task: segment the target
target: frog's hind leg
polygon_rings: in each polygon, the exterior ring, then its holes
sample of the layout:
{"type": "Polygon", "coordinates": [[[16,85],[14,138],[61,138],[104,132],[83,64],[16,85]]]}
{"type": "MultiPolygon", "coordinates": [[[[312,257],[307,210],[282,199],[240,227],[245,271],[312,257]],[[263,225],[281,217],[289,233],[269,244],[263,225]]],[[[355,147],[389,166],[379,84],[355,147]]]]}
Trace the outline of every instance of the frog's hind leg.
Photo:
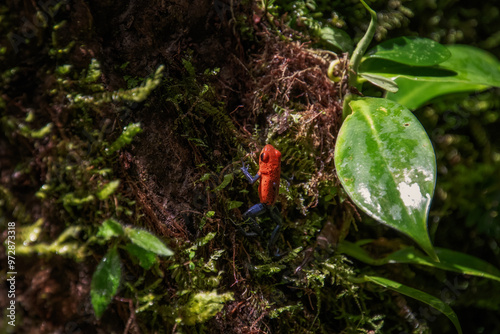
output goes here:
{"type": "Polygon", "coordinates": [[[279,250],[276,246],[276,250],[274,252],[272,251],[275,246],[275,245],[280,234],[282,224],[282,220],[281,215],[279,211],[276,207],[273,207],[273,208],[269,210],[272,220],[277,224],[271,235],[270,242],[269,240],[268,247],[269,253],[275,257],[280,257],[284,254],[280,254],[279,250]]]}
{"type": "Polygon", "coordinates": [[[235,225],[241,233],[247,237],[261,236],[263,234],[261,228],[257,222],[256,222],[255,218],[263,214],[267,211],[267,207],[264,203],[260,203],[255,205],[250,208],[243,214],[244,222],[239,225],[235,225]],[[249,223],[252,231],[247,231],[243,229],[242,225],[248,224],[249,223]]]}

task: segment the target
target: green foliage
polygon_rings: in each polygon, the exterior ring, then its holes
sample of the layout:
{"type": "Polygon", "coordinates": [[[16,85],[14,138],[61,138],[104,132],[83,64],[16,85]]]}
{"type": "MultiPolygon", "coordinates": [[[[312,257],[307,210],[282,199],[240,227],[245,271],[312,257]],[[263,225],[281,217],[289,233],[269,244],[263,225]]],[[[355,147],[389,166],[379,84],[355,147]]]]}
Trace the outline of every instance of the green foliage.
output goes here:
{"type": "Polygon", "coordinates": [[[133,243],[127,243],[124,248],[128,253],[135,261],[136,263],[138,262],[141,267],[146,270],[150,270],[153,265],[157,263],[157,259],[155,253],[137,245],[133,243]]]}
{"type": "MultiPolygon", "coordinates": [[[[372,265],[391,263],[405,263],[422,264],[441,269],[491,278],[498,280],[498,269],[476,258],[446,249],[439,252],[445,258],[439,263],[437,252],[433,248],[427,232],[427,221],[435,184],[436,168],[435,155],[428,137],[417,119],[403,106],[386,99],[361,98],[348,94],[344,101],[344,121],[336,143],[335,162],[339,178],[345,190],[357,206],[375,219],[411,236],[431,257],[423,257],[410,248],[404,248],[382,259],[375,260],[359,247],[344,243],[340,245],[341,251],[372,265]]],[[[360,89],[358,75],[378,86],[391,92],[387,97],[413,108],[419,106],[434,97],[445,93],[484,89],[488,86],[499,86],[500,62],[479,49],[463,46],[450,46],[446,48],[430,40],[404,37],[384,42],[367,53],[358,71],[358,67],[369,43],[373,37],[377,20],[376,14],[362,1],[372,17],[370,26],[356,48],[351,59],[349,84],[360,89]],[[403,90],[395,88],[401,81],[403,90]]],[[[409,296],[433,306],[445,314],[454,324],[458,332],[462,332],[456,315],[447,304],[423,292],[381,277],[364,276],[363,280],[367,280],[409,296]]]]}
{"type": "Polygon", "coordinates": [[[105,185],[98,191],[96,195],[99,200],[104,200],[106,199],[114,193],[118,188],[120,184],[120,180],[113,180],[105,185]]]}
{"type": "Polygon", "coordinates": [[[174,253],[164,245],[157,237],[146,231],[133,228],[125,228],[125,234],[130,238],[131,242],[144,249],[150,252],[163,256],[170,256],[174,253]]]}
{"type": "Polygon", "coordinates": [[[187,325],[193,325],[197,323],[202,323],[211,318],[221,311],[225,303],[233,300],[232,293],[218,294],[215,290],[210,292],[200,292],[192,295],[187,304],[181,309],[182,317],[177,320],[187,325]]]}
{"type": "MultiPolygon", "coordinates": [[[[142,102],[159,86],[162,81],[164,66],[159,66],[153,75],[142,82],[140,86],[125,90],[121,89],[111,92],[105,91],[101,84],[96,83],[100,75],[99,63],[97,61],[93,60],[90,68],[82,73],[78,82],[78,85],[85,85],[87,91],[93,94],[81,94],[81,86],[78,92],[71,93],[68,97],[73,105],[80,108],[96,107],[105,103],[129,101],[136,102],[142,102]]],[[[62,80],[61,83],[69,88],[68,84],[66,80],[62,80]]]]}
{"type": "Polygon", "coordinates": [[[116,248],[111,248],[103,258],[97,267],[92,277],[91,290],[90,292],[92,304],[97,318],[99,319],[102,315],[118,290],[121,276],[121,265],[119,256],[116,248]]]}
{"type": "Polygon", "coordinates": [[[102,224],[99,229],[97,235],[96,233],[97,237],[98,237],[102,238],[107,241],[113,237],[117,237],[123,235],[124,233],[123,227],[120,223],[113,219],[106,219],[102,224]]]}
{"type": "MultiPolygon", "coordinates": [[[[39,219],[34,225],[25,207],[6,189],[2,188],[1,200],[2,214],[6,198],[8,210],[18,213],[13,217],[20,223],[19,244],[16,250],[19,256],[34,255],[47,257],[60,256],[71,258],[79,262],[87,260],[92,256],[99,256],[96,252],[104,247],[106,253],[95,270],[91,285],[91,299],[97,319],[101,317],[117,292],[122,278],[122,262],[120,255],[127,255],[145,270],[158,272],[158,256],[172,256],[173,252],[151,233],[132,227],[125,228],[112,216],[128,219],[134,215],[136,204],[120,192],[121,181],[113,175],[116,153],[126,147],[141,131],[140,124],[132,123],[117,132],[106,129],[107,122],[101,129],[96,129],[94,123],[101,123],[102,110],[107,102],[132,101],[143,101],[161,82],[162,66],[139,87],[111,92],[105,90],[100,80],[102,75],[98,61],[94,60],[78,74],[71,65],[63,65],[55,68],[54,73],[47,73],[58,79],[55,84],[58,88],[49,93],[55,98],[68,98],[72,102],[58,113],[65,122],[64,127],[59,124],[57,129],[51,122],[39,128],[41,113],[28,112],[24,119],[18,119],[13,116],[2,115],[1,125],[11,139],[20,135],[36,147],[52,142],[39,162],[47,175],[45,182],[34,195],[41,201],[41,207],[55,220],[51,222],[51,233],[58,233],[55,240],[46,241],[47,237],[42,228],[45,220],[39,219]]],[[[23,170],[27,175],[31,170],[23,170]]]]}
{"type": "Polygon", "coordinates": [[[127,126],[124,129],[122,133],[118,139],[115,140],[107,150],[108,154],[110,154],[114,153],[132,142],[133,138],[142,131],[142,130],[139,123],[132,123],[127,126]]]}
{"type": "Polygon", "coordinates": [[[330,6],[322,1],[308,0],[299,0],[297,1],[268,1],[268,10],[276,15],[280,12],[289,14],[284,16],[288,25],[297,30],[305,31],[310,36],[314,38],[316,43],[326,49],[338,52],[351,52],[353,48],[353,42],[349,35],[339,27],[345,24],[338,16],[334,16],[333,20],[322,13],[328,10],[330,6]]]}
{"type": "Polygon", "coordinates": [[[216,233],[211,232],[195,241],[191,246],[187,243],[176,253],[179,257],[169,268],[171,275],[177,286],[178,290],[175,298],[169,301],[166,312],[164,314],[164,319],[170,321],[174,320],[178,325],[185,326],[190,326],[204,322],[213,317],[221,310],[226,302],[233,300],[232,293],[228,292],[221,293],[217,293],[215,289],[219,287],[221,278],[224,273],[217,268],[217,262],[223,255],[225,251],[221,249],[212,252],[206,260],[203,254],[206,254],[207,245],[216,237],[216,233]],[[175,314],[175,319],[171,318],[175,314]]]}
{"type": "Polygon", "coordinates": [[[108,244],[112,245],[97,267],[92,279],[91,290],[92,303],[97,318],[100,318],[116,293],[121,279],[121,264],[120,257],[116,248],[118,244],[126,242],[122,236],[129,240],[123,248],[133,259],[137,261],[142,268],[149,270],[157,261],[156,255],[165,256],[172,256],[174,253],[168,248],[157,237],[146,231],[131,227],[123,228],[121,224],[113,219],[107,219],[102,224],[98,231],[96,241],[101,238],[108,244]]]}
{"type": "Polygon", "coordinates": [[[435,157],[431,142],[421,124],[409,110],[389,100],[373,98],[365,98],[352,101],[350,105],[353,113],[346,118],[339,133],[335,151],[335,159],[338,176],[344,188],[356,205],[375,219],[409,235],[432,257],[436,258],[427,231],[427,219],[435,186],[436,168],[435,157]]]}
{"type": "Polygon", "coordinates": [[[386,278],[373,276],[364,276],[363,279],[377,284],[386,288],[390,289],[418,300],[429,305],[438,310],[447,316],[452,322],[457,330],[458,334],[462,334],[462,330],[457,316],[450,306],[444,302],[437,298],[424,292],[407,286],[394,281],[390,280],[386,278]]]}
{"type": "Polygon", "coordinates": [[[86,230],[81,226],[69,226],[53,241],[49,243],[42,242],[40,237],[41,227],[43,223],[43,219],[40,219],[31,225],[23,226],[19,239],[24,242],[16,247],[16,254],[25,256],[30,255],[53,256],[57,255],[72,258],[78,262],[83,261],[88,255],[87,245],[79,242],[77,237],[86,230]]]}
{"type": "MultiPolygon", "coordinates": [[[[433,98],[445,94],[458,92],[479,91],[491,86],[500,87],[500,62],[487,52],[470,46],[460,45],[446,46],[447,52],[452,56],[443,60],[444,53],[431,49],[434,53],[427,52],[427,61],[410,63],[401,61],[401,57],[385,53],[385,59],[373,59],[378,50],[374,50],[371,56],[364,60],[360,68],[361,73],[369,73],[388,78],[392,78],[400,88],[397,93],[391,93],[387,95],[388,98],[406,106],[410,109],[414,109],[426,103],[433,98]]],[[[400,44],[400,52],[404,54],[410,53],[412,49],[420,45],[413,46],[414,40],[403,41],[400,39],[388,41],[389,44],[400,44]]],[[[432,42],[428,40],[427,44],[432,42]]],[[[425,44],[420,42],[417,44],[425,44]]]]}
{"type": "MultiPolygon", "coordinates": [[[[241,145],[235,139],[237,135],[237,131],[235,126],[228,114],[223,111],[224,103],[218,100],[214,88],[211,84],[211,80],[218,74],[219,69],[206,70],[201,74],[197,74],[195,66],[192,62],[192,57],[190,51],[182,61],[184,72],[181,80],[175,79],[167,79],[168,90],[164,96],[166,101],[173,106],[179,115],[175,122],[175,129],[198,147],[210,147],[206,144],[214,140],[213,135],[233,143],[237,146],[241,145]],[[208,127],[211,131],[206,131],[208,127]]],[[[213,156],[209,155],[205,157],[209,159],[213,156]]],[[[200,154],[205,154],[203,150],[200,154]]]]}
{"type": "Polygon", "coordinates": [[[431,66],[439,64],[445,61],[451,57],[450,51],[444,46],[430,39],[415,37],[398,37],[379,44],[366,53],[365,58],[380,58],[411,66],[431,66]]]}
{"type": "Polygon", "coordinates": [[[500,281],[500,270],[486,262],[473,256],[443,248],[436,248],[435,251],[440,261],[437,261],[428,256],[424,255],[413,247],[405,247],[390,254],[384,257],[375,259],[364,249],[359,244],[369,244],[369,240],[360,240],[356,245],[347,241],[343,241],[339,246],[339,252],[344,253],[365,263],[376,266],[388,264],[403,263],[407,263],[432,267],[443,270],[454,271],[462,274],[488,278],[493,280],[500,281]]]}
{"type": "MultiPolygon", "coordinates": [[[[58,84],[50,93],[59,112],[49,120],[29,111],[20,118],[2,114],[0,125],[9,139],[18,137],[41,151],[48,140],[50,150],[40,155],[42,171],[48,174],[36,195],[50,216],[59,219],[50,222],[50,231],[58,239],[47,241],[46,221],[39,219],[35,224],[26,203],[2,185],[0,189],[0,225],[7,211],[21,224],[19,255],[64,256],[80,261],[102,258],[93,276],[91,296],[96,315],[100,318],[116,294],[133,301],[134,320],[143,332],[171,326],[178,332],[205,332],[213,328],[209,321],[230,301],[235,300],[216,320],[232,325],[237,321],[247,321],[251,331],[275,330],[302,333],[350,332],[381,333],[425,330],[425,323],[420,327],[401,317],[392,327],[397,311],[392,294],[380,291],[375,284],[438,307],[459,327],[455,314],[443,301],[395,281],[409,270],[405,263],[440,276],[438,269],[498,280],[498,269],[474,257],[440,248],[435,249],[441,263],[402,243],[388,253],[380,254],[375,242],[364,247],[342,240],[349,231],[351,239],[368,232],[352,224],[354,213],[334,177],[333,144],[325,144],[324,139],[336,135],[336,118],[322,118],[329,110],[315,110],[309,113],[294,95],[302,96],[311,86],[295,90],[283,104],[274,103],[274,114],[258,109],[253,136],[243,137],[233,121],[247,115],[227,112],[216,87],[218,69],[200,70],[195,53],[187,53],[180,67],[170,66],[165,78],[160,67],[148,79],[125,74],[126,89],[109,92],[104,88],[99,62],[94,58],[86,69],[76,70],[65,58],[76,44],[61,45],[54,37],[51,53],[53,62],[61,65],[53,70],[58,84]],[[140,123],[131,123],[120,110],[129,108],[121,102],[144,102],[154,89],[162,116],[174,117],[174,133],[184,135],[186,147],[192,148],[196,166],[195,186],[203,190],[203,202],[190,219],[185,219],[189,231],[175,239],[175,255],[156,236],[128,224],[145,225],[141,204],[128,199],[133,182],[118,179],[122,174],[116,171],[118,151],[126,149],[141,131],[140,123]],[[247,239],[235,234],[229,222],[257,200],[256,187],[247,186],[237,171],[240,158],[249,151],[241,148],[241,142],[259,145],[265,140],[272,143],[283,152],[283,177],[281,181],[279,207],[283,214],[284,228],[278,242],[285,255],[277,260],[268,255],[264,245],[273,229],[268,218],[258,218],[265,236],[247,239]],[[329,240],[321,231],[330,221],[343,230],[329,240]],[[320,243],[326,238],[330,248],[325,250],[320,243]],[[345,255],[367,264],[351,263],[345,255]],[[381,295],[381,300],[374,300],[373,293],[381,295]],[[327,131],[316,132],[327,123],[327,131]],[[170,256],[159,261],[158,254],[170,256]],[[127,279],[132,271],[135,279],[127,279]]],[[[454,54],[470,54],[461,61],[445,59],[443,48],[425,39],[403,38],[376,46],[370,53],[360,52],[360,69],[350,84],[369,95],[362,85],[367,81],[390,92],[387,97],[411,109],[443,93],[486,89],[489,85],[483,81],[488,65],[479,71],[470,58],[476,57],[474,51],[444,48],[454,54]],[[418,65],[410,52],[412,48],[426,53],[425,62],[418,65]],[[451,82],[467,73],[474,74],[471,81],[451,82]]],[[[253,19],[239,12],[241,5],[231,9],[231,24],[249,36],[257,18],[273,26],[279,21],[286,22],[301,33],[291,32],[286,29],[266,30],[266,34],[279,34],[283,40],[298,39],[335,52],[353,50],[354,31],[364,26],[368,14],[358,1],[289,0],[263,1],[264,11],[256,11],[253,19]]],[[[459,150],[470,165],[446,165],[451,180],[437,186],[437,196],[444,204],[431,217],[445,216],[449,210],[460,210],[477,233],[499,233],[493,224],[498,207],[495,184],[497,169],[483,162],[477,163],[466,134],[446,134],[439,143],[443,149],[438,155],[438,161],[449,161],[459,150]],[[481,198],[482,202],[474,208],[466,196],[481,198]]],[[[370,133],[382,133],[389,125],[371,110],[381,99],[358,99],[348,96],[346,112],[353,111],[347,118],[337,142],[340,151],[342,137],[348,146],[370,133]],[[351,122],[364,115],[373,120],[373,128],[351,122]]],[[[379,24],[373,32],[376,38],[392,27],[399,27],[407,15],[401,1],[388,3],[396,9],[377,13],[379,24]]],[[[485,156],[497,162],[491,140],[476,121],[471,138],[480,144],[485,156]]],[[[498,117],[495,106],[487,99],[476,105],[490,104],[488,108],[474,111],[492,125],[498,117]]],[[[33,177],[29,161],[16,167],[16,172],[33,177]]],[[[407,122],[395,115],[405,108],[390,104],[388,110],[397,112],[389,120],[407,122]]],[[[4,83],[17,76],[19,68],[1,74],[4,83]]],[[[409,149],[402,139],[386,145],[396,149],[409,149]]],[[[434,120],[439,112],[426,109],[426,117],[434,120]]],[[[339,76],[339,98],[344,90],[345,81],[339,76]]],[[[63,32],[66,22],[54,26],[55,33],[63,32]]],[[[251,34],[252,48],[262,41],[251,34]]],[[[346,186],[348,193],[354,198],[360,194],[346,186]]],[[[249,40],[236,35],[243,48],[249,40]]],[[[453,117],[448,117],[446,126],[454,128],[453,117]]],[[[393,177],[393,171],[386,167],[384,175],[393,177]]],[[[380,7],[382,1],[370,1],[371,5],[380,7]]],[[[252,124],[250,111],[244,125],[252,124]]],[[[0,109],[9,103],[1,98],[0,109]]],[[[409,163],[404,168],[411,171],[415,166],[409,163]]],[[[426,230],[416,234],[429,238],[426,230]]],[[[250,66],[250,76],[259,76],[250,66]]],[[[372,200],[381,200],[382,196],[372,196],[372,200]]],[[[419,218],[420,227],[427,224],[419,218]]],[[[317,52],[323,56],[332,52],[317,52]]],[[[467,233],[451,229],[452,233],[467,233]]]]}

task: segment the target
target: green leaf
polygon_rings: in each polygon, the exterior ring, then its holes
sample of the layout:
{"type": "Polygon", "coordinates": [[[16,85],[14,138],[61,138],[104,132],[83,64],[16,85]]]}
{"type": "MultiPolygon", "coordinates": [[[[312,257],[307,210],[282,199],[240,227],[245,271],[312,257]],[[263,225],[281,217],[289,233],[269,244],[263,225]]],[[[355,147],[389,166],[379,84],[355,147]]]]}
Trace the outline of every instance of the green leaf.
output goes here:
{"type": "Polygon", "coordinates": [[[108,219],[103,222],[98,231],[97,236],[100,237],[105,238],[103,239],[108,240],[113,237],[123,235],[124,233],[122,225],[120,223],[113,219],[108,219]]]}
{"type": "Polygon", "coordinates": [[[449,50],[444,46],[430,39],[417,37],[398,37],[379,44],[366,53],[366,58],[380,58],[390,60],[407,65],[418,66],[429,66],[436,65],[450,58],[451,54],[449,50]]]}
{"type": "Polygon", "coordinates": [[[390,92],[394,93],[398,91],[398,85],[392,79],[386,78],[382,76],[366,73],[364,73],[359,75],[373,84],[381,88],[390,92]]]}
{"type": "Polygon", "coordinates": [[[395,78],[404,77],[409,79],[421,81],[452,82],[472,83],[500,87],[500,63],[494,56],[483,50],[469,46],[463,45],[451,45],[446,48],[453,54],[449,59],[438,65],[430,67],[422,67],[410,66],[382,59],[367,59],[360,65],[360,72],[376,74],[391,78],[395,78]]]}
{"type": "Polygon", "coordinates": [[[219,191],[223,189],[228,186],[233,179],[233,173],[224,175],[224,177],[222,183],[213,190],[215,191],[219,191]]]}
{"type": "Polygon", "coordinates": [[[100,318],[108,306],[118,289],[120,283],[121,273],[121,267],[119,255],[117,249],[113,247],[113,248],[109,250],[98,265],[94,273],[92,278],[90,296],[91,294],[91,301],[97,318],[100,318]]]}
{"type": "Polygon", "coordinates": [[[436,66],[422,67],[410,66],[383,59],[367,59],[360,65],[360,72],[364,74],[368,73],[382,76],[395,80],[399,87],[398,93],[388,93],[387,98],[391,99],[412,109],[422,105],[434,97],[444,94],[459,92],[478,91],[483,90],[490,86],[500,87],[500,61],[484,50],[464,45],[451,45],[446,48],[453,54],[450,58],[436,66]]]}
{"type": "Polygon", "coordinates": [[[420,301],[438,310],[448,317],[454,325],[458,333],[462,334],[462,330],[457,316],[455,312],[445,303],[439,299],[431,295],[419,290],[406,286],[402,284],[382,277],[370,276],[364,276],[365,280],[372,282],[381,286],[395,291],[420,301]]]}
{"type": "Polygon", "coordinates": [[[438,269],[456,272],[463,274],[487,278],[500,281],[500,270],[494,266],[476,257],[446,249],[440,248],[434,248],[439,258],[439,262],[435,261],[418,250],[413,247],[407,247],[392,253],[385,257],[376,259],[371,257],[369,253],[359,245],[344,240],[339,244],[338,249],[339,252],[350,256],[370,265],[381,265],[397,263],[405,263],[433,267],[438,269]]]}
{"type": "Polygon", "coordinates": [[[205,245],[209,242],[215,237],[217,233],[215,232],[211,232],[209,233],[203,237],[199,239],[197,239],[195,243],[196,247],[201,247],[205,245]]]}
{"type": "Polygon", "coordinates": [[[436,162],[432,145],[423,127],[412,113],[404,107],[390,100],[378,98],[362,98],[351,102],[352,114],[347,117],[340,130],[335,149],[335,164],[338,176],[345,190],[356,205],[373,218],[410,236],[430,256],[437,259],[427,232],[427,217],[435,186],[436,170],[436,162]]]}
{"type": "Polygon", "coordinates": [[[318,33],[321,39],[328,45],[333,47],[334,51],[351,52],[353,49],[353,42],[349,35],[344,30],[332,27],[325,27],[320,29],[319,29],[318,33]]]}
{"type": "Polygon", "coordinates": [[[138,264],[146,270],[149,270],[157,261],[157,259],[155,253],[149,251],[132,243],[127,243],[128,244],[124,247],[130,255],[140,263],[138,264]]]}
{"type": "Polygon", "coordinates": [[[98,199],[103,200],[107,199],[110,196],[116,191],[120,184],[120,180],[115,180],[106,184],[102,189],[98,191],[96,195],[97,195],[98,199]]]}
{"type": "Polygon", "coordinates": [[[170,256],[174,254],[170,249],[166,247],[164,243],[158,238],[147,231],[129,227],[126,230],[126,232],[131,241],[138,246],[144,249],[152,252],[159,255],[166,256],[170,256]]]}
{"type": "Polygon", "coordinates": [[[387,98],[405,106],[410,109],[414,110],[430,101],[433,98],[447,94],[453,93],[478,92],[489,88],[489,86],[459,82],[449,82],[447,83],[431,81],[417,81],[401,77],[396,80],[399,89],[397,94],[388,93],[387,98]]]}
{"type": "Polygon", "coordinates": [[[228,210],[230,210],[240,207],[243,203],[244,202],[238,201],[230,201],[228,204],[228,210]]]}
{"type": "Polygon", "coordinates": [[[442,248],[436,248],[436,252],[441,262],[433,264],[438,268],[475,276],[483,277],[495,280],[500,282],[500,270],[494,266],[480,259],[470,255],[442,248]]]}

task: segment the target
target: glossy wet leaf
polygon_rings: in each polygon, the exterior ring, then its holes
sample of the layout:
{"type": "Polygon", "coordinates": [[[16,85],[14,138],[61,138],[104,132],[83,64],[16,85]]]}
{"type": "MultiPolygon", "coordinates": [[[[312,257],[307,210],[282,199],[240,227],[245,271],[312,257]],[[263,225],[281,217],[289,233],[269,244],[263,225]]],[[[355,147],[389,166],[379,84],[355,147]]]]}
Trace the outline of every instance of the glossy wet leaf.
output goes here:
{"type": "Polygon", "coordinates": [[[360,65],[360,73],[367,73],[379,75],[395,80],[399,87],[398,93],[388,93],[386,97],[412,109],[422,105],[434,97],[445,94],[457,92],[479,91],[491,86],[500,87],[500,61],[484,50],[464,45],[451,45],[446,48],[453,54],[450,58],[436,66],[419,67],[406,65],[383,59],[367,59],[360,65]]]}
{"type": "Polygon", "coordinates": [[[395,291],[420,301],[438,310],[448,317],[454,325],[458,333],[462,334],[462,330],[456,313],[452,310],[450,306],[438,298],[419,290],[409,287],[397,282],[390,280],[386,278],[373,276],[364,276],[365,280],[372,282],[381,286],[395,291]]]}
{"type": "Polygon", "coordinates": [[[446,48],[451,52],[452,56],[448,59],[439,65],[423,67],[411,66],[383,59],[367,59],[363,61],[360,67],[360,72],[376,74],[391,78],[405,77],[414,80],[425,81],[473,83],[494,86],[500,86],[500,62],[496,58],[486,51],[466,45],[451,45],[446,48]]]}
{"type": "Polygon", "coordinates": [[[116,248],[111,248],[98,265],[94,273],[92,278],[90,296],[91,294],[91,301],[97,318],[100,318],[112,300],[118,289],[120,283],[121,273],[121,265],[119,255],[116,248]]]}
{"type": "Polygon", "coordinates": [[[368,73],[364,73],[359,75],[362,77],[373,84],[383,89],[394,93],[398,91],[398,85],[393,80],[381,76],[368,73]]]}
{"type": "Polygon", "coordinates": [[[396,92],[390,92],[387,94],[387,98],[405,106],[411,110],[414,110],[430,101],[433,98],[447,94],[471,92],[479,92],[490,87],[485,85],[459,82],[449,82],[447,83],[431,81],[417,81],[401,77],[396,80],[399,89],[397,94],[392,94],[396,92]]]}
{"type": "Polygon", "coordinates": [[[439,258],[439,262],[435,261],[431,258],[413,247],[407,247],[392,253],[385,257],[381,258],[372,258],[370,254],[364,249],[358,245],[344,240],[338,245],[338,251],[370,265],[381,265],[397,263],[405,263],[433,267],[438,269],[451,271],[474,276],[487,278],[500,281],[500,270],[494,266],[480,259],[470,255],[442,248],[435,248],[435,251],[439,258]]]}
{"type": "Polygon", "coordinates": [[[448,59],[451,55],[450,51],[444,46],[430,39],[417,37],[399,37],[381,43],[374,47],[374,48],[367,52],[366,57],[369,58],[381,58],[412,66],[430,66],[438,64],[448,59]]]}
{"type": "Polygon", "coordinates": [[[138,246],[144,249],[152,252],[159,255],[166,256],[170,256],[174,254],[161,240],[147,231],[133,228],[127,228],[126,232],[131,241],[138,246]]]}
{"type": "Polygon", "coordinates": [[[429,238],[427,228],[427,217],[435,186],[436,164],[432,145],[424,129],[414,115],[406,108],[390,100],[378,98],[363,98],[350,102],[352,113],[345,120],[339,133],[335,149],[335,164],[338,176],[345,190],[356,205],[373,218],[410,236],[427,254],[437,259],[429,238]]]}

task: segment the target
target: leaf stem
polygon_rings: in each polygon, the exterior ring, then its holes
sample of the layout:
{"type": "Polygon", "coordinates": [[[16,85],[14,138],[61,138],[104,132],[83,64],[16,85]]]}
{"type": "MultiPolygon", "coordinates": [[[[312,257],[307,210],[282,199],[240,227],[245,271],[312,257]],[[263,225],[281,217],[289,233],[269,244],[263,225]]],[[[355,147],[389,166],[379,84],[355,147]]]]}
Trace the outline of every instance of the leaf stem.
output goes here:
{"type": "Polygon", "coordinates": [[[353,53],[350,63],[350,68],[349,85],[357,88],[357,80],[358,68],[362,58],[372,40],[376,30],[377,20],[377,16],[376,12],[371,9],[364,1],[365,0],[360,0],[361,2],[371,15],[371,20],[368,28],[365,34],[362,38],[358,43],[356,48],[353,53]]]}
{"type": "MultiPolygon", "coordinates": [[[[360,62],[368,47],[372,40],[376,30],[377,22],[377,16],[376,12],[371,9],[364,1],[365,0],[360,0],[364,7],[367,9],[371,16],[371,20],[368,28],[365,34],[362,38],[358,43],[353,53],[350,61],[349,72],[349,78],[348,82],[350,87],[353,87],[359,90],[358,84],[358,70],[360,62]]],[[[349,102],[353,99],[352,93],[348,92],[344,98],[343,107],[343,120],[352,112],[349,106],[349,102]]]]}

